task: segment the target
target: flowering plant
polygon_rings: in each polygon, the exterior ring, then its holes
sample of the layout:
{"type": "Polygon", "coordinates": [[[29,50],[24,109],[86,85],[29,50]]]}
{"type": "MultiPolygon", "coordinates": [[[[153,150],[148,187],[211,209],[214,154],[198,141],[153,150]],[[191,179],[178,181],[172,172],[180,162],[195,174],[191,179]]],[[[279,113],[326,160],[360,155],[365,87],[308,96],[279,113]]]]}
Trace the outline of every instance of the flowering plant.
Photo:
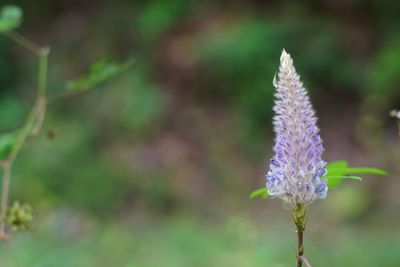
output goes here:
{"type": "Polygon", "coordinates": [[[327,164],[322,158],[324,148],[317,124],[317,119],[309,97],[295,69],[291,56],[284,49],[281,55],[278,77],[274,77],[273,84],[276,89],[276,98],[274,107],[275,115],[273,122],[275,135],[274,155],[269,164],[269,169],[266,175],[266,187],[255,191],[249,196],[252,198],[260,196],[264,198],[270,197],[277,197],[283,200],[285,206],[289,207],[296,227],[298,242],[296,257],[297,267],[301,267],[303,263],[309,267],[311,265],[304,255],[303,233],[305,229],[307,209],[308,205],[318,199],[323,199],[327,197],[328,189],[334,188],[344,179],[352,179],[361,180],[360,174],[368,174],[385,175],[386,173],[380,169],[365,167],[359,168],[349,167],[346,161],[337,161],[327,164]]]}

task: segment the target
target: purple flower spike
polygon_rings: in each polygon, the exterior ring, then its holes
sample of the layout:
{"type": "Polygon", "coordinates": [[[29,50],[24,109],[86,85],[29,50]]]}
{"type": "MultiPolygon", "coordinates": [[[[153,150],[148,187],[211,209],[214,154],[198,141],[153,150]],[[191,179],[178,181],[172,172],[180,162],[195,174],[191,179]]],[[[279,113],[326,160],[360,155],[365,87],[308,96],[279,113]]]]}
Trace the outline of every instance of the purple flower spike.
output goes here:
{"type": "Polygon", "coordinates": [[[274,112],[276,113],[273,122],[276,136],[274,149],[275,155],[270,161],[269,171],[266,176],[266,185],[270,195],[282,198],[287,203],[294,207],[298,204],[302,204],[306,205],[310,204],[313,200],[326,197],[328,188],[326,180],[321,178],[326,172],[326,163],[322,159],[323,148],[322,141],[319,135],[319,129],[317,126],[317,119],[306,90],[300,80],[300,76],[296,73],[291,56],[283,49],[280,60],[280,66],[277,80],[275,76],[273,83],[276,88],[274,112]]]}

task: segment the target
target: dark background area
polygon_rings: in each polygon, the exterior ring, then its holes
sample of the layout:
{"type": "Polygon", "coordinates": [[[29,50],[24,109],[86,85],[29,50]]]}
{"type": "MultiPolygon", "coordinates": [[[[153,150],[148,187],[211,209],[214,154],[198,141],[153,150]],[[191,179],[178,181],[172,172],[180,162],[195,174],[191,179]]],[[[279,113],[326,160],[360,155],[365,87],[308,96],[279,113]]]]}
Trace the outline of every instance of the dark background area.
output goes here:
{"type": "MultiPolygon", "coordinates": [[[[92,62],[104,58],[122,61],[132,56],[136,61],[133,67],[94,90],[53,102],[49,105],[43,133],[38,139],[30,139],[17,160],[13,174],[11,199],[29,203],[34,207],[35,224],[32,232],[17,235],[11,242],[12,251],[5,245],[0,245],[1,267],[16,266],[14,253],[22,266],[120,266],[125,267],[178,266],[263,266],[282,267],[294,265],[295,236],[289,213],[278,200],[249,200],[250,192],[264,185],[264,176],[272,153],[273,135],[271,126],[273,97],[272,79],[279,66],[279,57],[283,47],[291,54],[316,109],[326,150],[325,161],[347,159],[351,165],[380,167],[391,174],[386,177],[366,176],[362,182],[348,181],[328,193],[328,199],[311,204],[306,237],[306,253],[313,266],[397,266],[400,261],[399,204],[400,138],[395,120],[389,117],[390,110],[400,107],[400,1],[193,1],[189,0],[129,1],[80,1],[76,0],[4,1],[0,4],[18,4],[24,11],[24,23],[17,31],[40,44],[50,46],[49,95],[56,95],[65,87],[65,81],[84,75],[92,62]]],[[[2,36],[0,42],[0,132],[6,132],[21,126],[34,98],[37,67],[36,58],[2,36]]]]}

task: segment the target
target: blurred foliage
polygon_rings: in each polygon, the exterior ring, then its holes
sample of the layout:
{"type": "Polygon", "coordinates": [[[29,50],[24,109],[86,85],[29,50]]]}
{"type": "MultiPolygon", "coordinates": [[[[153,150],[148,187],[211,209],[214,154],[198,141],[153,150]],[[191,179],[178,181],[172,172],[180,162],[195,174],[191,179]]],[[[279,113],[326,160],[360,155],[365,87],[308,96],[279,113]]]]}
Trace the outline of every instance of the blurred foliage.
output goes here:
{"type": "Polygon", "coordinates": [[[366,80],[367,87],[372,94],[377,95],[383,98],[399,97],[399,95],[400,79],[399,81],[400,73],[400,64],[398,60],[396,60],[400,55],[400,36],[396,35],[384,41],[382,49],[372,58],[371,65],[369,69],[366,74],[367,79],[366,80]]]}
{"type": "Polygon", "coordinates": [[[110,62],[104,59],[103,59],[91,65],[89,74],[76,80],[67,82],[66,87],[67,90],[79,91],[86,90],[92,88],[109,79],[121,73],[133,65],[133,60],[129,60],[126,62],[120,64],[115,62],[110,62]]]}
{"type": "Polygon", "coordinates": [[[154,41],[161,37],[161,36],[173,26],[184,19],[188,14],[190,9],[193,9],[195,6],[195,1],[191,0],[186,1],[176,0],[172,0],[167,2],[160,0],[156,0],[154,1],[147,1],[142,5],[141,10],[137,19],[137,26],[139,29],[141,35],[145,40],[154,41]]]}
{"type": "Polygon", "coordinates": [[[7,130],[16,129],[24,119],[24,114],[27,110],[28,106],[27,108],[20,100],[13,96],[7,96],[5,97],[1,97],[0,99],[0,103],[1,109],[3,113],[0,129],[5,129],[7,130]]]}
{"type": "Polygon", "coordinates": [[[1,8],[0,13],[0,32],[6,32],[14,29],[18,27],[22,22],[22,10],[17,6],[5,6],[1,8]]]}
{"type": "MultiPolygon", "coordinates": [[[[234,267],[245,266],[260,267],[264,266],[287,267],[293,266],[293,257],[287,255],[293,254],[292,232],[282,232],[280,227],[276,224],[271,225],[271,219],[264,221],[263,228],[241,218],[230,218],[226,223],[209,225],[194,220],[177,218],[146,224],[138,225],[134,228],[130,228],[107,224],[82,224],[85,215],[60,210],[57,215],[46,222],[46,227],[52,229],[53,235],[49,236],[46,232],[39,232],[19,237],[12,241],[11,246],[16,251],[11,251],[9,246],[1,244],[1,255],[4,266],[15,266],[13,252],[18,254],[18,261],[25,265],[31,266],[50,267],[54,266],[67,267],[72,265],[78,267],[101,266],[154,266],[177,267],[191,266],[195,267],[208,266],[234,267]]],[[[400,244],[399,233],[376,233],[365,236],[360,229],[347,227],[331,237],[329,242],[308,238],[307,243],[307,258],[318,266],[332,267],[349,265],[369,267],[378,266],[391,266],[399,260],[398,248],[400,244]]],[[[308,236],[318,237],[314,233],[308,236]]],[[[280,223],[290,228],[285,222],[280,223]]]]}
{"type": "MultiPolygon", "coordinates": [[[[396,172],[398,168],[397,129],[388,127],[385,120],[389,110],[400,105],[397,87],[400,80],[398,64],[399,42],[397,2],[389,1],[308,2],[216,1],[102,1],[79,1],[75,0],[45,1],[39,5],[35,1],[21,0],[25,22],[20,31],[52,46],[49,75],[49,95],[56,95],[67,86],[74,93],[98,84],[100,90],[50,104],[44,127],[49,134],[27,144],[16,163],[12,185],[13,197],[34,206],[38,233],[19,236],[14,245],[21,260],[26,266],[197,266],[291,266],[292,234],[276,236],[272,223],[286,217],[276,210],[282,206],[271,201],[262,204],[248,200],[248,192],[264,184],[265,162],[271,152],[272,135],[271,126],[273,92],[272,80],[278,66],[280,52],[284,48],[292,54],[320,118],[321,134],[326,145],[325,159],[346,158],[355,166],[380,166],[391,173],[388,177],[367,179],[362,184],[341,186],[331,192],[326,200],[315,205],[315,218],[310,218],[319,234],[307,240],[307,255],[315,266],[397,266],[399,238],[394,235],[399,217],[397,191],[392,189],[400,186],[396,172]],[[371,122],[380,122],[382,142],[371,150],[363,146],[353,132],[360,116],[364,116],[371,122]],[[97,58],[119,58],[118,62],[102,60],[93,65],[86,76],[64,85],[65,77],[77,77],[97,58]],[[227,220],[229,213],[245,214],[246,219],[226,222],[210,230],[215,220],[227,220]],[[189,221],[194,215],[205,219],[197,224],[189,221]],[[361,228],[361,223],[370,222],[377,228],[361,228]],[[182,222],[173,215],[184,211],[182,222]],[[126,68],[131,65],[130,56],[135,58],[134,68],[126,68]],[[336,225],[350,227],[339,232],[336,225]],[[118,73],[118,77],[102,82],[118,73]]],[[[33,97],[37,62],[0,38],[0,131],[8,132],[21,126],[33,97]]],[[[18,10],[1,14],[3,29],[19,26],[18,10]]],[[[343,167],[329,171],[329,175],[350,177],[361,171],[343,167]]],[[[7,155],[13,136],[7,134],[0,137],[0,155],[7,155]]],[[[4,261],[11,264],[10,253],[0,248],[4,261]]],[[[361,126],[361,134],[369,134],[369,129],[361,126]]],[[[331,184],[341,182],[337,177],[329,179],[331,184]]],[[[255,194],[265,196],[265,188],[255,194]]]]}

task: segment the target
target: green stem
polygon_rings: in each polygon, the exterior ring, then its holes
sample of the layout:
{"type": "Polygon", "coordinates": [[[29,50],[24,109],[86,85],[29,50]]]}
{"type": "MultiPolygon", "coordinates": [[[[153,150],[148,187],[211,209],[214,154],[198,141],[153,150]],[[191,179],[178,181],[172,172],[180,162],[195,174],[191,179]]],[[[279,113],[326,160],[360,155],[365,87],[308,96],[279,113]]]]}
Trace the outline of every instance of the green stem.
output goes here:
{"type": "Polygon", "coordinates": [[[4,161],[3,163],[2,161],[3,177],[2,189],[1,202],[1,207],[0,214],[1,218],[0,229],[0,239],[7,239],[8,237],[5,232],[5,221],[7,210],[8,198],[11,173],[11,165],[9,161],[4,161]]]}
{"type": "Polygon", "coordinates": [[[46,92],[47,82],[48,59],[48,57],[50,50],[48,47],[45,47],[40,49],[39,56],[39,64],[38,83],[38,92],[40,96],[44,96],[46,92]]]}
{"type": "Polygon", "coordinates": [[[301,267],[302,265],[302,261],[301,257],[302,257],[304,253],[303,236],[304,231],[299,229],[296,230],[297,234],[298,245],[297,248],[297,267],[301,267]]]}
{"type": "Polygon", "coordinates": [[[297,239],[296,261],[296,266],[298,267],[302,267],[303,262],[302,258],[304,254],[304,235],[306,220],[306,210],[303,204],[297,204],[296,208],[292,208],[292,217],[296,227],[297,239]]]}
{"type": "Polygon", "coordinates": [[[38,98],[31,109],[25,122],[23,126],[20,130],[13,146],[9,155],[6,160],[10,162],[12,164],[19,152],[26,139],[30,134],[31,133],[34,126],[34,124],[37,118],[37,115],[40,111],[43,102],[43,98],[38,98]]]}

